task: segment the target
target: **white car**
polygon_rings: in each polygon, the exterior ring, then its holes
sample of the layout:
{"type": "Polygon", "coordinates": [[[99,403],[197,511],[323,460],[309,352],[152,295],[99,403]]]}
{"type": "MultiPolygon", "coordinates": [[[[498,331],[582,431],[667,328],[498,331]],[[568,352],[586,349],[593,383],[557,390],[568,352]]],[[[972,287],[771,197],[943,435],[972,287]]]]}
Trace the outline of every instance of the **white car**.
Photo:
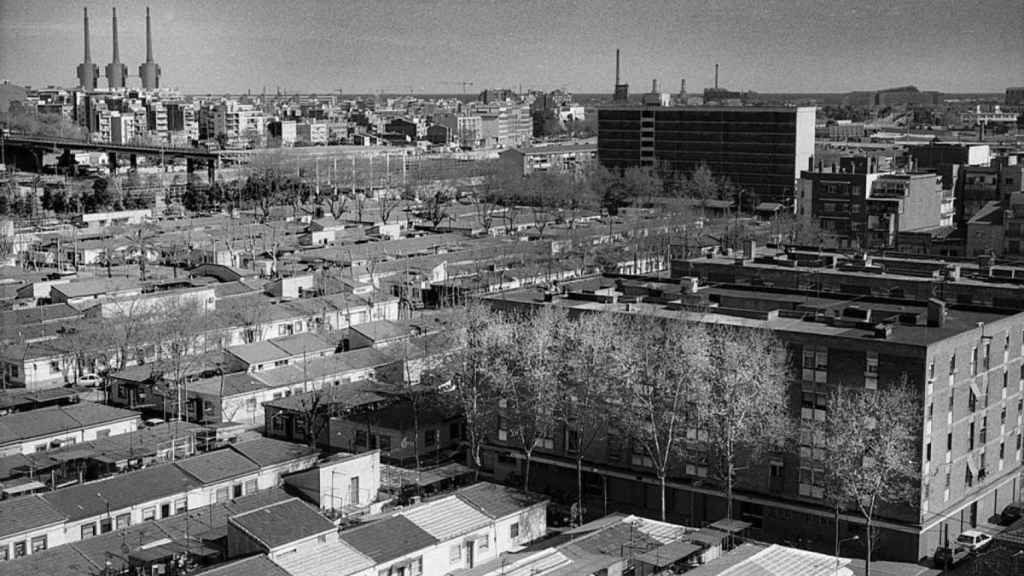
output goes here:
{"type": "Polygon", "coordinates": [[[91,387],[98,387],[102,385],[102,379],[99,375],[92,373],[87,373],[89,374],[84,374],[78,377],[76,384],[80,386],[91,387]]]}
{"type": "Polygon", "coordinates": [[[957,546],[963,547],[973,551],[978,551],[989,545],[993,540],[992,536],[977,530],[968,530],[957,536],[956,542],[957,546]]]}

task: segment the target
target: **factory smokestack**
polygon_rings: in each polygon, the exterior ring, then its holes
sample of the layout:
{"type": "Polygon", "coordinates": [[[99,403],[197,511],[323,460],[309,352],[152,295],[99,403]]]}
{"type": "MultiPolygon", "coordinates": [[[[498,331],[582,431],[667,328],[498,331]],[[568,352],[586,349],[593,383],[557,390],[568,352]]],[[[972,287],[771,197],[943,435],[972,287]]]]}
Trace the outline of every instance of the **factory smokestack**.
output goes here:
{"type": "Polygon", "coordinates": [[[106,76],[108,80],[108,84],[111,89],[121,89],[125,88],[125,80],[127,76],[127,67],[119,61],[119,57],[116,8],[113,8],[112,33],[113,31],[113,56],[112,60],[106,67],[106,76]]]}
{"type": "Polygon", "coordinates": [[[148,90],[154,90],[159,88],[159,78],[161,74],[161,69],[153,60],[150,10],[148,6],[146,7],[146,60],[139,68],[139,75],[141,79],[143,89],[148,90]]]}
{"type": "Polygon", "coordinates": [[[715,90],[718,90],[719,86],[719,65],[717,62],[715,65],[715,71],[714,86],[715,90]]]}
{"type": "MultiPolygon", "coordinates": [[[[620,82],[620,50],[616,48],[616,62],[615,83],[617,86],[620,82]]],[[[88,40],[86,40],[87,46],[86,51],[87,49],[87,59],[88,57],[88,40]]]]}
{"type": "Polygon", "coordinates": [[[91,62],[91,57],[89,33],[89,22],[87,8],[83,8],[84,20],[84,57],[83,61],[77,68],[77,77],[81,88],[85,90],[95,90],[97,86],[97,82],[99,74],[98,66],[91,62]]]}
{"type": "Polygon", "coordinates": [[[620,52],[618,48],[616,51],[616,76],[613,97],[613,101],[618,102],[623,102],[628,101],[628,90],[629,88],[628,83],[621,83],[620,70],[620,52]]]}

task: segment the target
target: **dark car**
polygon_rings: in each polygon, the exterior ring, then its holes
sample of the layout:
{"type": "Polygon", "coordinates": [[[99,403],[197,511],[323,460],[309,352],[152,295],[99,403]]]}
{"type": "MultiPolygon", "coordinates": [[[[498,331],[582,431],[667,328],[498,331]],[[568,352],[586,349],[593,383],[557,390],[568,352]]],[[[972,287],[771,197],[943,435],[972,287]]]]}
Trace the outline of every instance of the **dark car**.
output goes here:
{"type": "Polygon", "coordinates": [[[1000,514],[1000,524],[1007,525],[1011,524],[1024,516],[1024,502],[1014,502],[1005,507],[1000,514]]]}
{"type": "Polygon", "coordinates": [[[956,546],[952,548],[939,546],[933,556],[933,565],[938,568],[954,566],[972,554],[972,551],[968,548],[960,546],[956,546]]]}

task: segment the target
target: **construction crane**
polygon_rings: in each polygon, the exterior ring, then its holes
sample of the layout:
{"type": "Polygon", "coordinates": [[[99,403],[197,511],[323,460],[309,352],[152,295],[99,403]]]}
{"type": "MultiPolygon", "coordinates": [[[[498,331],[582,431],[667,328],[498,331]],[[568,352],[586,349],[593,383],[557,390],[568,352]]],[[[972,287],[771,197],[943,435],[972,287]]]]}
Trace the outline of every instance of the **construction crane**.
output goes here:
{"type": "Polygon", "coordinates": [[[472,81],[461,80],[463,81],[451,81],[441,82],[442,85],[461,85],[462,93],[465,96],[467,87],[475,85],[472,81]]]}

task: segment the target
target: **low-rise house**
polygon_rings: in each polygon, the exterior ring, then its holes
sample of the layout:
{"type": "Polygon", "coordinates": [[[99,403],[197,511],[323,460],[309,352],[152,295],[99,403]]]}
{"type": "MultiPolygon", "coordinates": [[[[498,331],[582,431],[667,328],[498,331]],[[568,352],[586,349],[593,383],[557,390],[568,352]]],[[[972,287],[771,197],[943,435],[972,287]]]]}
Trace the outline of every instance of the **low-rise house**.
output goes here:
{"type": "Polygon", "coordinates": [[[334,353],[337,346],[313,333],[304,332],[289,336],[274,338],[260,342],[230,347],[224,350],[224,367],[231,371],[257,372],[306,362],[315,358],[321,358],[334,353]]]}
{"type": "Polygon", "coordinates": [[[317,504],[329,516],[348,516],[359,514],[380,512],[379,505],[375,511],[372,506],[377,502],[377,495],[381,487],[381,466],[379,449],[356,454],[341,453],[319,463],[311,469],[295,473],[285,478],[284,483],[310,501],[317,504]]]}
{"type": "Polygon", "coordinates": [[[95,278],[86,280],[76,280],[71,282],[52,285],[50,291],[50,298],[55,303],[64,303],[80,308],[89,306],[102,299],[126,299],[142,295],[142,286],[138,281],[125,278],[95,278]]]}
{"type": "Polygon", "coordinates": [[[107,212],[84,213],[78,217],[78,221],[83,227],[91,229],[113,226],[140,225],[152,220],[152,211],[149,209],[138,209],[136,210],[127,210],[107,212]]]}
{"type": "Polygon", "coordinates": [[[108,436],[114,436],[135,430],[141,422],[139,413],[132,411],[86,402],[76,404],[49,407],[0,417],[0,456],[15,454],[28,454],[45,451],[62,446],[81,443],[108,436]]]}
{"type": "Polygon", "coordinates": [[[228,518],[227,543],[228,557],[232,558],[257,553],[265,554],[272,560],[293,555],[301,555],[311,553],[316,547],[338,539],[336,526],[316,509],[298,499],[293,498],[228,518]]]}
{"type": "Polygon", "coordinates": [[[0,561],[15,559],[40,552],[50,547],[58,546],[64,543],[64,515],[39,496],[28,496],[0,501],[0,561]]]}
{"type": "Polygon", "coordinates": [[[315,284],[314,276],[310,274],[299,275],[284,277],[280,277],[267,284],[266,289],[267,293],[274,297],[278,298],[293,299],[302,297],[304,294],[314,290],[315,284]]]}

